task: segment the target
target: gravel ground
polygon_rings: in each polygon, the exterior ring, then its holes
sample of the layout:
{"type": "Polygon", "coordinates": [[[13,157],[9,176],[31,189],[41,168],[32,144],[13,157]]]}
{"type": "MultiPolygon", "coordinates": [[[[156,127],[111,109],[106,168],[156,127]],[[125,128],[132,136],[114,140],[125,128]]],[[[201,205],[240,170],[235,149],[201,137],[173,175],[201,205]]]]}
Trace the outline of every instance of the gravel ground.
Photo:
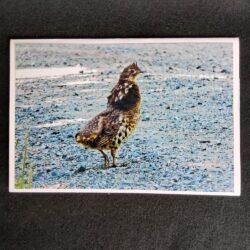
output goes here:
{"type": "Polygon", "coordinates": [[[16,175],[20,174],[23,147],[26,129],[29,129],[29,140],[28,157],[33,160],[33,188],[125,189],[220,192],[232,192],[234,187],[233,178],[233,159],[232,68],[232,44],[195,44],[107,45],[56,45],[48,44],[30,45],[16,45],[16,139],[20,140],[16,155],[16,175]],[[103,158],[99,152],[82,149],[74,142],[74,134],[93,116],[105,109],[108,95],[123,68],[136,60],[140,68],[147,71],[138,80],[143,98],[140,123],[137,130],[118,151],[118,168],[103,169],[103,158]]]}

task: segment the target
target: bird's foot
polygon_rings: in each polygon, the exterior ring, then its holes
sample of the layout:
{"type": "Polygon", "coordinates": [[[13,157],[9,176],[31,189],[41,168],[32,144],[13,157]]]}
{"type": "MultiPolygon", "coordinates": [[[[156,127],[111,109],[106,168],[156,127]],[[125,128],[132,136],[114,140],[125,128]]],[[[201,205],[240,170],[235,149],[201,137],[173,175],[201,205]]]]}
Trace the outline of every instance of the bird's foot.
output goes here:
{"type": "Polygon", "coordinates": [[[103,169],[108,169],[110,167],[109,164],[110,163],[106,164],[103,166],[103,169]]]}
{"type": "Polygon", "coordinates": [[[104,167],[104,169],[108,169],[110,166],[110,165],[108,158],[105,162],[104,167]]]}
{"type": "Polygon", "coordinates": [[[116,168],[117,166],[118,165],[114,164],[109,167],[111,168],[116,168]]]}

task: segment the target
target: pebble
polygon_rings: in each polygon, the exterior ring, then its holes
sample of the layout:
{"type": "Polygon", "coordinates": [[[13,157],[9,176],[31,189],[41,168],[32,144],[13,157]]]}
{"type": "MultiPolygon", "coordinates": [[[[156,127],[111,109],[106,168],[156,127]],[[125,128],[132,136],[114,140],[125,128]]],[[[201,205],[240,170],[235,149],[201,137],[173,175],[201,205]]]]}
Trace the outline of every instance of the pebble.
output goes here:
{"type": "MultiPolygon", "coordinates": [[[[75,172],[76,173],[81,173],[86,171],[86,168],[82,166],[78,168],[75,172]]],[[[91,173],[90,172],[90,174],[91,174],[91,173]]]]}
{"type": "Polygon", "coordinates": [[[51,172],[51,176],[55,177],[59,176],[59,174],[57,170],[52,170],[51,172]]]}

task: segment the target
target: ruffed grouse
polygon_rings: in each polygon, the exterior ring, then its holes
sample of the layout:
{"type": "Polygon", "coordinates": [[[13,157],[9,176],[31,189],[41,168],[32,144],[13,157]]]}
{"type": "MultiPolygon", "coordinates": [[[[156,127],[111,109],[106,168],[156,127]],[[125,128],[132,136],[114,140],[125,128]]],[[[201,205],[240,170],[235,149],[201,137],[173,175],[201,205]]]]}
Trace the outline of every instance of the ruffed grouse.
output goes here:
{"type": "Polygon", "coordinates": [[[137,76],[142,72],[135,62],[124,69],[120,76],[118,83],[113,88],[110,95],[108,97],[107,109],[96,116],[87,123],[86,126],[79,130],[75,136],[76,142],[80,144],[86,148],[95,149],[101,152],[105,161],[105,167],[109,167],[109,161],[108,157],[104,152],[104,150],[110,150],[113,160],[113,167],[116,167],[116,153],[122,142],[129,137],[136,127],[140,117],[141,97],[139,88],[136,82],[137,76]]]}

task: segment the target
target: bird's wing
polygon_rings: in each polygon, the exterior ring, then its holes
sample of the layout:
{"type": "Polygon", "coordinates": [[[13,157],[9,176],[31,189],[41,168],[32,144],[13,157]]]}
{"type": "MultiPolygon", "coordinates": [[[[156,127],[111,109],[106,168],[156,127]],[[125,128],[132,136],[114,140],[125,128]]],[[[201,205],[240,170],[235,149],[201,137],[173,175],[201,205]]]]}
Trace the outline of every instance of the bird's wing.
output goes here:
{"type": "Polygon", "coordinates": [[[117,133],[122,122],[121,118],[121,114],[117,111],[113,109],[107,109],[101,113],[96,116],[86,124],[86,126],[81,129],[77,134],[80,138],[79,140],[87,142],[90,144],[98,146],[103,146],[107,144],[117,133]]]}
{"type": "Polygon", "coordinates": [[[102,112],[89,121],[84,127],[79,130],[77,134],[79,137],[81,141],[86,142],[84,141],[92,142],[97,138],[102,131],[103,129],[104,122],[104,118],[107,112],[102,112]]]}
{"type": "Polygon", "coordinates": [[[103,146],[109,143],[116,135],[122,123],[121,114],[118,113],[114,111],[109,113],[105,116],[103,116],[102,125],[102,129],[99,134],[97,140],[98,147],[99,146],[103,146]]]}

